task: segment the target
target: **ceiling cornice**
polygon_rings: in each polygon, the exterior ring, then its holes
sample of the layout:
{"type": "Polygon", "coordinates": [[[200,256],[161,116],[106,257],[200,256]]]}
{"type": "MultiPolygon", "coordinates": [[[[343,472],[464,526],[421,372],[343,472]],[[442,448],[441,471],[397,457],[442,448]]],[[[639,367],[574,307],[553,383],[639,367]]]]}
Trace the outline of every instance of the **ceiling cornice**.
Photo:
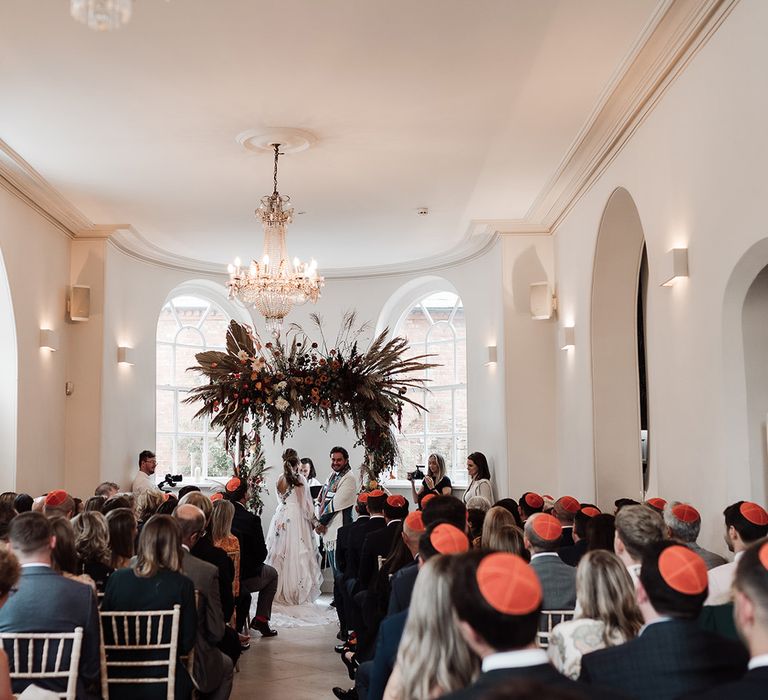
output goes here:
{"type": "MultiPolygon", "coordinates": [[[[425,259],[390,265],[323,270],[326,279],[349,279],[393,276],[447,268],[471,260],[485,253],[501,235],[550,235],[615,157],[691,59],[705,44],[736,5],[739,0],[661,0],[641,35],[605,90],[592,113],[557,168],[553,176],[535,200],[523,220],[472,220],[460,244],[445,253],[425,259]]],[[[15,194],[73,239],[107,239],[123,252],[143,262],[196,274],[219,277],[225,274],[225,266],[178,255],[154,245],[130,225],[96,225],[55,189],[4,141],[0,139],[0,186],[15,194]]]]}

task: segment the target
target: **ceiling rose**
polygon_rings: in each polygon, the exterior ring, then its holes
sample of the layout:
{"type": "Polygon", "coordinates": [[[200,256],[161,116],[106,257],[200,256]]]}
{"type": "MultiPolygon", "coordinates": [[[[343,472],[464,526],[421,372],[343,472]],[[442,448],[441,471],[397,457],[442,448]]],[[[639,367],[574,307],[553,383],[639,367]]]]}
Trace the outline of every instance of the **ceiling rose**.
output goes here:
{"type": "Polygon", "coordinates": [[[316,137],[311,133],[302,129],[284,127],[284,128],[249,129],[237,135],[236,141],[247,150],[259,152],[264,151],[273,152],[274,144],[279,144],[281,154],[296,153],[306,150],[317,142],[316,137]]]}

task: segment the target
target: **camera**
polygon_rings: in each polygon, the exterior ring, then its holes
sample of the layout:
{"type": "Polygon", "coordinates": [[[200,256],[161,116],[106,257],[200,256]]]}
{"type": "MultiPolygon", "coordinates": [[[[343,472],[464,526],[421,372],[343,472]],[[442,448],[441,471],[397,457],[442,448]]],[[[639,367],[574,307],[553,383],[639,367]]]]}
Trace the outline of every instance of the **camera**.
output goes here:
{"type": "Polygon", "coordinates": [[[416,469],[412,472],[407,472],[407,479],[411,481],[419,480],[423,480],[425,476],[424,472],[421,470],[425,468],[425,465],[416,465],[416,469]]]}
{"type": "Polygon", "coordinates": [[[161,487],[166,485],[172,488],[177,484],[182,481],[183,477],[182,475],[176,475],[166,474],[163,481],[160,484],[161,487]]]}

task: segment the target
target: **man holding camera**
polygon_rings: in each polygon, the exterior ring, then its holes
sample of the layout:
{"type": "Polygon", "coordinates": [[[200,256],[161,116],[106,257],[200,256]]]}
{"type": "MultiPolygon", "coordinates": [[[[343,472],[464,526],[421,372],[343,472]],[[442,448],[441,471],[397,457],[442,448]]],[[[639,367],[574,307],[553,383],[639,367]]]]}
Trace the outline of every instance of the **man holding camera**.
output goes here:
{"type": "Polygon", "coordinates": [[[137,495],[149,490],[159,490],[154,478],[157,462],[155,454],[148,450],[144,450],[139,455],[139,470],[132,483],[131,489],[133,494],[137,495]]]}

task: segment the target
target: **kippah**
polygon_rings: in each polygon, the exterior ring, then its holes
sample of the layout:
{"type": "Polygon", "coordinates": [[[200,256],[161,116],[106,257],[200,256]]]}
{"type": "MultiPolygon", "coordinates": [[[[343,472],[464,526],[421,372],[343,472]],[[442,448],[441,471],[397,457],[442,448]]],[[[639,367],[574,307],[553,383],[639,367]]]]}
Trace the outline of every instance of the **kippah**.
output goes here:
{"type": "Polygon", "coordinates": [[[528,506],[532,508],[539,508],[544,505],[544,501],[542,497],[538,493],[530,492],[525,495],[525,501],[528,506]]]}
{"type": "Polygon", "coordinates": [[[540,582],[534,570],[517,555],[499,552],[487,555],[479,564],[477,572],[477,581],[480,592],[487,603],[498,612],[508,615],[526,615],[535,611],[542,602],[542,591],[540,582]]]}
{"type": "Polygon", "coordinates": [[[747,519],[751,523],[755,525],[762,526],[768,525],[768,513],[759,505],[757,503],[744,501],[741,505],[739,509],[743,517],[747,519]]]}
{"type": "Polygon", "coordinates": [[[358,495],[357,499],[358,503],[364,504],[368,502],[369,495],[367,492],[363,492],[358,495]]]}
{"type": "Polygon", "coordinates": [[[570,513],[575,513],[579,511],[580,505],[578,501],[574,497],[570,496],[563,496],[556,502],[564,509],[570,513]]]}
{"type": "Polygon", "coordinates": [[[405,519],[405,525],[412,530],[418,532],[424,532],[425,528],[422,517],[421,511],[412,511],[405,519]]]}
{"type": "Polygon", "coordinates": [[[387,498],[387,504],[391,506],[391,507],[400,508],[404,507],[407,503],[404,497],[400,495],[392,495],[387,498]]]}
{"type": "Polygon", "coordinates": [[[369,491],[368,497],[371,498],[371,497],[376,498],[380,497],[385,496],[385,492],[380,489],[376,489],[370,492],[369,491]]]}
{"type": "Polygon", "coordinates": [[[430,493],[425,496],[424,497],[421,501],[421,505],[422,509],[426,506],[427,503],[436,497],[436,494],[434,494],[430,493]]]}
{"type": "Polygon", "coordinates": [[[554,541],[560,538],[562,534],[562,527],[559,521],[554,517],[548,514],[538,514],[531,521],[531,526],[534,532],[542,539],[549,542],[554,541]]]}
{"type": "Polygon", "coordinates": [[[706,565],[701,557],[686,547],[679,545],[672,545],[662,551],[659,557],[658,566],[662,579],[674,590],[685,595],[699,595],[707,589],[708,579],[706,565]]]}
{"type": "Polygon", "coordinates": [[[454,526],[446,523],[441,523],[434,528],[429,537],[430,542],[434,548],[441,554],[455,554],[467,552],[469,548],[469,542],[467,536],[460,530],[454,526]]]}
{"type": "Polygon", "coordinates": [[[665,499],[658,497],[653,498],[649,499],[645,502],[658,510],[663,510],[666,505],[667,501],[665,499]]]}
{"type": "Polygon", "coordinates": [[[672,507],[672,514],[679,520],[686,523],[692,523],[700,520],[700,514],[694,507],[688,504],[680,503],[672,507]]]}
{"type": "Polygon", "coordinates": [[[168,501],[171,495],[171,494],[167,492],[163,492],[163,493],[162,497],[164,502],[168,501]]]}
{"type": "Polygon", "coordinates": [[[63,504],[67,500],[68,496],[67,492],[63,490],[55,490],[48,493],[45,499],[44,504],[47,506],[55,507],[63,504]]]}
{"type": "Polygon", "coordinates": [[[240,478],[234,475],[226,484],[225,489],[228,493],[232,493],[238,490],[241,486],[242,482],[240,478]]]}
{"type": "Polygon", "coordinates": [[[758,555],[760,561],[764,568],[768,569],[768,542],[762,545],[759,550],[758,555]]]}
{"type": "Polygon", "coordinates": [[[542,494],[542,498],[545,500],[553,501],[553,503],[555,499],[551,495],[547,494],[542,494]]]}
{"type": "Polygon", "coordinates": [[[213,493],[210,497],[211,502],[215,502],[223,499],[223,494],[219,492],[213,493]]]}
{"type": "Polygon", "coordinates": [[[584,515],[591,518],[597,515],[601,514],[601,512],[598,508],[591,506],[587,506],[582,508],[580,512],[584,515]]]}

